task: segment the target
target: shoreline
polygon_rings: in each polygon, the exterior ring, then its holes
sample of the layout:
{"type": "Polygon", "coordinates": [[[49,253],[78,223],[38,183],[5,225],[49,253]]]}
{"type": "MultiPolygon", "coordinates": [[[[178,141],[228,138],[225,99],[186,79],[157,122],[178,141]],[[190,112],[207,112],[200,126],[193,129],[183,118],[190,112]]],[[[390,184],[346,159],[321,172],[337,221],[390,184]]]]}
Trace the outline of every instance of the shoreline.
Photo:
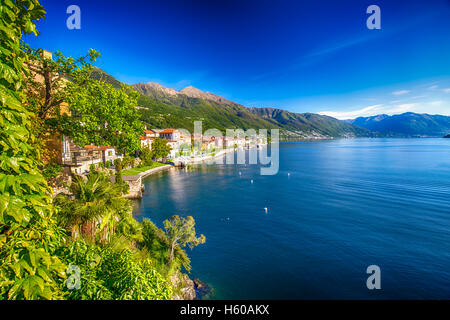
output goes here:
{"type": "Polygon", "coordinates": [[[152,174],[162,171],[167,170],[173,167],[173,165],[169,164],[150,169],[139,174],[138,175],[142,178],[144,178],[152,174]]]}
{"type": "Polygon", "coordinates": [[[129,199],[139,199],[143,198],[144,186],[142,183],[142,179],[152,174],[172,168],[175,166],[167,164],[167,165],[162,166],[150,169],[146,171],[140,173],[136,175],[123,175],[122,177],[123,181],[127,183],[129,187],[129,192],[122,197],[129,199]]]}
{"type": "Polygon", "coordinates": [[[224,149],[220,151],[217,154],[213,155],[209,155],[201,157],[197,157],[184,159],[174,160],[173,162],[175,167],[176,166],[184,166],[201,162],[218,158],[227,154],[228,153],[232,152],[236,152],[240,150],[245,151],[245,150],[249,150],[254,148],[258,148],[257,146],[259,146],[259,148],[264,147],[268,145],[269,144],[262,144],[258,145],[252,146],[246,149],[241,147],[235,148],[230,148],[224,149]]]}

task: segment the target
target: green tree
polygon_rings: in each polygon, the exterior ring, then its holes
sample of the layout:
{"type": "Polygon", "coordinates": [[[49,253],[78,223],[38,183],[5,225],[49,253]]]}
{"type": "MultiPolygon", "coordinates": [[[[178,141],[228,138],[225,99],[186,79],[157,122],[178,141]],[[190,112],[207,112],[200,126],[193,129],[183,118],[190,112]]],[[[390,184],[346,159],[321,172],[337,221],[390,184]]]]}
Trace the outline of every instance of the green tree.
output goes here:
{"type": "Polygon", "coordinates": [[[131,86],[123,86],[120,90],[116,90],[112,85],[101,81],[88,78],[82,73],[77,71],[72,76],[72,81],[68,82],[67,87],[67,101],[70,107],[71,115],[63,114],[61,117],[61,125],[63,133],[82,145],[92,143],[99,145],[110,145],[116,147],[119,153],[130,153],[140,149],[140,144],[139,133],[143,130],[143,126],[139,118],[139,114],[135,108],[138,94],[131,86]]]}
{"type": "Polygon", "coordinates": [[[140,148],[139,132],[143,129],[136,108],[138,94],[132,87],[124,84],[119,88],[115,88],[111,85],[95,78],[92,73],[96,70],[90,63],[94,63],[100,54],[92,49],[84,56],[75,59],[71,57],[64,57],[59,51],[54,54],[55,59],[45,56],[42,49],[33,49],[24,44],[23,49],[27,54],[26,64],[31,70],[25,78],[26,90],[26,102],[28,109],[34,113],[35,123],[33,127],[39,136],[46,135],[53,132],[57,132],[65,135],[82,145],[93,143],[97,145],[111,145],[115,147],[121,152],[133,152],[140,148]],[[61,107],[65,104],[69,104],[65,108],[61,107]]]}
{"type": "Polygon", "coordinates": [[[168,141],[164,139],[160,138],[157,138],[153,141],[152,146],[152,158],[157,159],[163,159],[167,157],[172,149],[170,145],[168,145],[168,141]]]}
{"type": "Polygon", "coordinates": [[[189,215],[186,219],[177,215],[173,215],[169,220],[164,220],[164,226],[168,240],[169,244],[169,264],[173,261],[175,248],[178,247],[183,248],[187,245],[192,249],[199,244],[203,244],[206,240],[205,236],[202,234],[197,239],[195,228],[195,221],[193,217],[189,215]]]}
{"type": "Polygon", "coordinates": [[[173,271],[178,271],[182,265],[185,270],[190,271],[191,267],[189,258],[184,250],[178,246],[175,247],[172,262],[168,265],[170,253],[169,248],[169,240],[166,233],[155,225],[150,219],[143,219],[142,224],[141,222],[142,229],[141,233],[143,238],[142,243],[147,250],[151,253],[151,256],[158,266],[158,270],[164,274],[169,274],[173,271]]]}
{"type": "Polygon", "coordinates": [[[67,268],[54,253],[64,241],[62,230],[56,226],[52,204],[51,191],[38,168],[40,164],[38,151],[32,147],[35,143],[33,134],[29,131],[32,115],[22,103],[23,91],[23,76],[30,72],[24,67],[27,58],[20,46],[21,33],[38,35],[34,22],[45,17],[45,10],[37,0],[2,0],[0,4],[0,116],[0,281],[0,299],[59,299],[64,296],[59,286],[67,268]]]}
{"type": "Polygon", "coordinates": [[[114,161],[115,170],[118,171],[122,171],[122,160],[120,158],[116,158],[114,161]]]}
{"type": "Polygon", "coordinates": [[[129,167],[129,166],[134,167],[134,158],[128,155],[124,156],[124,157],[122,161],[122,169],[125,169],[129,167]]]}
{"type": "Polygon", "coordinates": [[[124,194],[127,194],[129,190],[129,185],[123,180],[122,175],[123,161],[119,158],[118,158],[114,160],[115,170],[116,170],[115,177],[115,182],[116,184],[121,186],[123,195],[124,194]]]}
{"type": "Polygon", "coordinates": [[[153,163],[152,156],[152,152],[148,147],[144,147],[146,148],[143,148],[141,154],[140,153],[141,164],[144,166],[151,166],[153,163]]]}
{"type": "Polygon", "coordinates": [[[55,121],[64,111],[60,109],[66,101],[67,95],[67,83],[72,77],[73,73],[82,74],[84,78],[89,78],[92,68],[90,63],[94,62],[100,54],[94,50],[90,50],[87,55],[75,59],[71,57],[66,58],[59,51],[51,56],[45,55],[43,49],[33,49],[24,42],[21,49],[27,53],[26,67],[31,71],[25,77],[26,94],[24,102],[29,110],[34,113],[34,127],[37,136],[58,131],[60,128],[56,125],[55,121]]]}
{"type": "Polygon", "coordinates": [[[103,243],[109,242],[114,234],[116,223],[121,216],[132,210],[128,200],[121,197],[122,193],[122,189],[120,185],[112,183],[107,175],[101,172],[92,172],[88,176],[86,181],[80,176],[75,176],[74,180],[70,187],[71,195],[67,195],[59,194],[55,199],[55,203],[59,210],[58,218],[61,225],[71,232],[73,238],[77,238],[81,235],[87,236],[90,240],[97,240],[103,243]]]}
{"type": "Polygon", "coordinates": [[[62,254],[66,260],[80,268],[81,279],[80,284],[81,286],[79,290],[66,290],[69,299],[86,299],[93,300],[102,299],[113,300],[117,299],[124,300],[168,300],[172,298],[173,290],[171,285],[155,268],[152,262],[149,258],[142,259],[137,257],[128,249],[116,251],[109,247],[103,247],[87,244],[86,242],[78,240],[73,242],[62,254]]]}

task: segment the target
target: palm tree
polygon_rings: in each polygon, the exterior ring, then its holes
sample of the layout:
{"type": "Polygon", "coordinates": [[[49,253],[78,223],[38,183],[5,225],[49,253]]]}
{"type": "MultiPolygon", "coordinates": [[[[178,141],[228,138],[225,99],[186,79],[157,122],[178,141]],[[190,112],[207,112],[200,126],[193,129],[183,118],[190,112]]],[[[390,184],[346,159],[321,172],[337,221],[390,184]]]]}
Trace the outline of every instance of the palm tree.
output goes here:
{"type": "Polygon", "coordinates": [[[82,233],[94,241],[99,230],[100,242],[109,242],[114,232],[116,223],[123,212],[129,210],[129,205],[127,200],[120,197],[122,193],[122,186],[112,183],[109,178],[104,173],[98,172],[92,172],[87,177],[87,179],[80,176],[75,176],[70,188],[72,195],[62,194],[58,195],[55,199],[55,203],[59,209],[58,219],[63,226],[70,230],[73,238],[78,238],[82,233]]]}

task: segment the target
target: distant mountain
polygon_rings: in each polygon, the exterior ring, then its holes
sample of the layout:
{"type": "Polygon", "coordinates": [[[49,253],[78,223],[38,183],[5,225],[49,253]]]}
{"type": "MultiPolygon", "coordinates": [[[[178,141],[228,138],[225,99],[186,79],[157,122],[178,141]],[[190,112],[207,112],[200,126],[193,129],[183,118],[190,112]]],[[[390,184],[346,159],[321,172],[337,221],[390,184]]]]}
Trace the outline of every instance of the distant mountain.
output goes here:
{"type": "Polygon", "coordinates": [[[346,120],[346,122],[374,131],[382,132],[387,134],[423,137],[442,137],[450,132],[450,117],[439,115],[420,114],[409,112],[401,114],[389,116],[384,114],[370,117],[361,117],[351,120],[346,120]]]}
{"type": "Polygon", "coordinates": [[[146,96],[162,100],[165,98],[173,99],[175,97],[183,98],[186,97],[201,99],[214,102],[232,105],[238,105],[222,97],[209,92],[205,92],[192,86],[186,87],[179,91],[170,88],[166,88],[160,84],[152,82],[148,83],[140,83],[133,85],[137,91],[146,96]]]}
{"type": "MultiPolygon", "coordinates": [[[[138,104],[141,118],[148,126],[157,128],[172,127],[193,130],[193,121],[202,120],[203,129],[216,128],[223,131],[228,128],[257,129],[279,129],[283,139],[300,139],[346,137],[371,137],[380,135],[369,130],[328,116],[310,113],[294,113],[274,108],[249,108],[212,93],[206,92],[190,86],[178,91],[153,82],[139,83],[132,86],[140,93],[138,104]]],[[[93,74],[96,79],[100,79],[119,88],[122,83],[102,70],[97,68],[93,74]]]]}
{"type": "Polygon", "coordinates": [[[223,98],[189,87],[185,90],[177,91],[173,89],[166,88],[158,84],[152,83],[140,83],[133,86],[141,95],[138,101],[142,119],[147,124],[158,128],[169,127],[185,128],[189,130],[193,130],[193,122],[197,120],[203,120],[203,129],[214,128],[221,130],[228,128],[240,128],[244,129],[253,128],[273,128],[274,125],[253,114],[245,107],[229,101],[223,98]]]}
{"type": "Polygon", "coordinates": [[[160,99],[164,97],[174,97],[179,95],[179,92],[174,89],[166,88],[164,87],[160,84],[152,82],[148,82],[150,83],[140,83],[133,85],[137,91],[146,96],[151,97],[156,99],[160,99]]]}
{"type": "Polygon", "coordinates": [[[152,125],[161,127],[168,126],[176,126],[191,129],[195,120],[203,120],[204,128],[215,128],[222,130],[229,128],[241,128],[245,129],[252,128],[256,129],[265,128],[270,129],[279,128],[284,138],[319,138],[342,137],[371,136],[377,135],[368,130],[338,120],[330,117],[310,113],[298,114],[279,109],[267,108],[248,108],[217,95],[208,92],[204,92],[191,86],[178,91],[165,88],[159,84],[149,83],[139,83],[134,86],[142,95],[139,101],[140,106],[149,107],[142,111],[144,121],[152,125]]]}
{"type": "Polygon", "coordinates": [[[251,112],[258,115],[263,118],[275,123],[289,132],[292,137],[298,136],[329,137],[371,137],[379,135],[366,129],[341,121],[331,117],[312,113],[293,113],[285,110],[272,108],[248,108],[251,112]]]}
{"type": "Polygon", "coordinates": [[[114,88],[118,89],[121,87],[122,83],[118,80],[112,76],[101,69],[100,68],[94,67],[94,69],[91,75],[91,78],[98,80],[101,80],[112,85],[114,88]]]}
{"type": "Polygon", "coordinates": [[[180,93],[188,96],[192,98],[198,98],[217,102],[219,103],[234,104],[236,104],[230,101],[229,101],[222,97],[208,92],[204,92],[194,87],[190,86],[188,86],[179,91],[181,92],[180,93]]]}

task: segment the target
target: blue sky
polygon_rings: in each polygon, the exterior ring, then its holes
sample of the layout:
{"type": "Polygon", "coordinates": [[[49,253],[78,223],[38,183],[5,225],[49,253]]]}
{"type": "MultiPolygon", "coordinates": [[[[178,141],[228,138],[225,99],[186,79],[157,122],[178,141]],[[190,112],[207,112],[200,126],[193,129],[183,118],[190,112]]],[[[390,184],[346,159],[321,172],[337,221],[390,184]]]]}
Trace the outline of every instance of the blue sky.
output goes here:
{"type": "Polygon", "coordinates": [[[60,51],[69,56],[83,55],[92,47],[103,54],[96,65],[125,83],[156,82],[178,90],[189,85],[218,94],[247,106],[283,108],[295,112],[316,112],[331,115],[341,119],[385,113],[394,114],[408,111],[450,115],[450,0],[408,1],[364,1],[321,1],[212,0],[196,1],[180,0],[176,1],[58,0],[40,0],[47,11],[47,18],[37,25],[42,35],[26,37],[30,45],[53,51],[60,51]],[[366,7],[376,3],[381,9],[381,30],[369,30],[366,26],[366,7]],[[66,8],[73,3],[81,8],[81,30],[69,30],[66,26],[66,8]]]}

